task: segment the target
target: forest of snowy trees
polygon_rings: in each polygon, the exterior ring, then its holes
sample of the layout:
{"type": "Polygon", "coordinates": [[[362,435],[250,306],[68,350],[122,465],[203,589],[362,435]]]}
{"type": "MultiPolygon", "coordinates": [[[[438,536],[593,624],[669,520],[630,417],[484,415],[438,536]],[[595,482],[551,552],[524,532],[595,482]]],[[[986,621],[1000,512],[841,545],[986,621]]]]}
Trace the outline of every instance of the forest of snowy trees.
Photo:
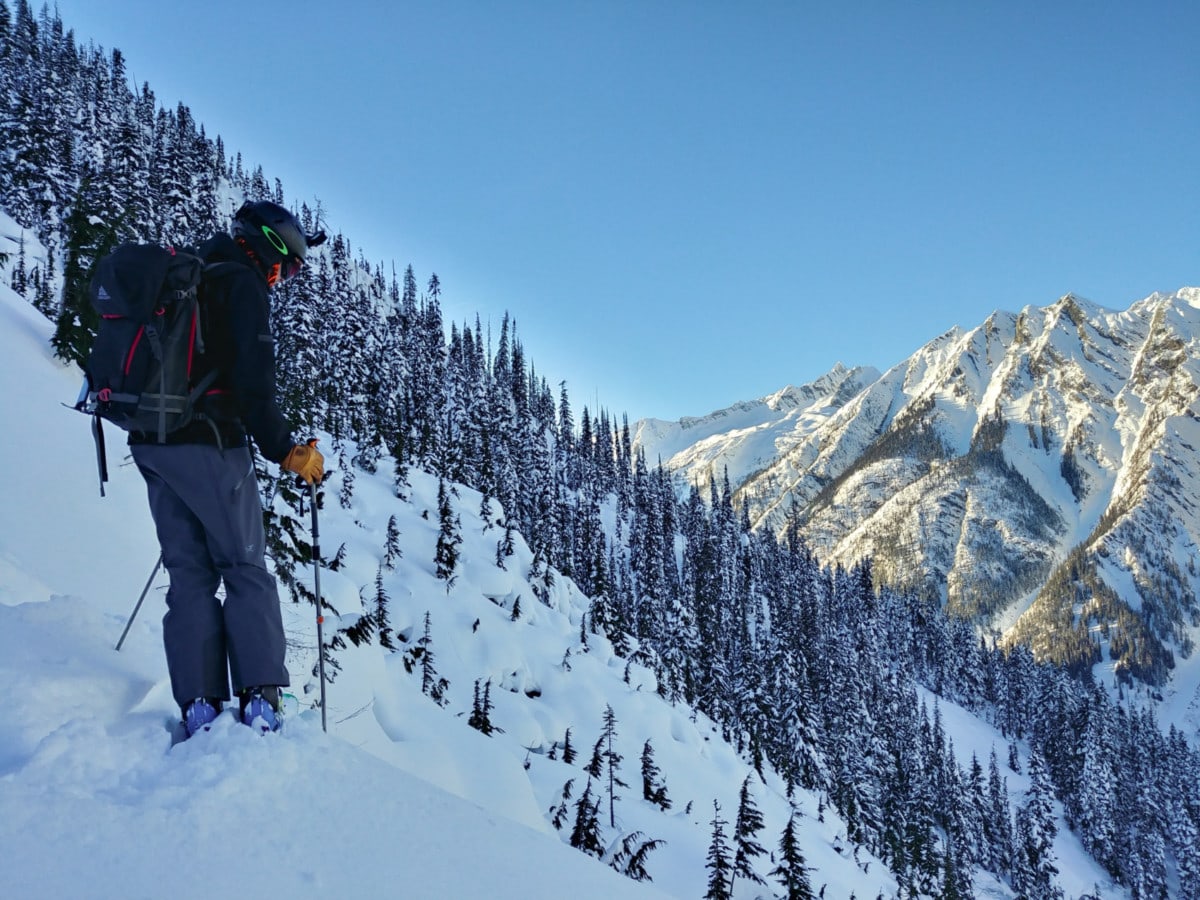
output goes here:
{"type": "MultiPolygon", "coordinates": [[[[782,539],[752,531],[726,485],[683,492],[666,471],[632,448],[628,421],[605,409],[574,408],[567,389],[534,369],[513,321],[444,323],[439,281],[356,258],[347,236],[336,232],[302,275],[275,291],[273,311],[283,408],[298,429],[319,428],[335,438],[331,461],[343,474],[339,503],[352,505],[354,471],[393,472],[397,495],[404,496],[409,469],[428,470],[446,483],[439,573],[455,577],[455,483],[481,492],[483,519],[498,520],[495,565],[510,565],[513,535],[521,534],[535,555],[529,579],[536,587],[568,576],[592,599],[585,629],[609,637],[619,654],[653,669],[664,697],[706,713],[746,758],[823,797],[848,823],[848,838],[885,860],[907,893],[969,898],[974,868],[995,872],[1024,897],[1054,897],[1051,797],[1063,802],[1068,822],[1100,864],[1137,897],[1165,897],[1170,882],[1186,897],[1200,897],[1200,755],[1174,727],[1165,735],[1150,711],[1125,708],[1089,680],[1034,661],[1026,649],[998,650],[967,623],[876,581],[869,560],[849,570],[827,568],[808,550],[798,523],[782,539]],[[993,757],[958,765],[932,695],[959,703],[1031,748],[1031,791],[1013,816],[1003,773],[1011,761],[993,757]]],[[[24,243],[11,250],[5,274],[14,288],[57,324],[55,347],[62,359],[79,360],[91,327],[80,290],[95,259],[123,240],[195,243],[221,227],[243,198],[269,198],[293,207],[309,227],[321,216],[204,132],[185,107],[161,109],[148,85],[131,89],[120,52],[80,44],[52,12],[0,1],[0,204],[45,254],[35,259],[24,243]]],[[[271,513],[268,522],[280,577],[301,600],[305,591],[290,574],[307,561],[303,516],[271,513]]],[[[386,626],[352,638],[387,640],[386,626]]],[[[651,758],[648,793],[660,788],[651,758]]],[[[713,829],[730,824],[717,809],[713,829]]],[[[283,502],[299,503],[281,482],[283,502]]],[[[347,643],[334,634],[332,656],[347,643]]]]}

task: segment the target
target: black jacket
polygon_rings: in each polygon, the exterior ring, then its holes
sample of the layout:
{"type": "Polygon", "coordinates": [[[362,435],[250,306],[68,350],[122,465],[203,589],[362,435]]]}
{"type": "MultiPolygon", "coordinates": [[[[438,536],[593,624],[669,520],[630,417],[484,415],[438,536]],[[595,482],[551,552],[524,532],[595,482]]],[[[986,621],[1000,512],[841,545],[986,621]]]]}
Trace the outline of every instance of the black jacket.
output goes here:
{"type": "MultiPolygon", "coordinates": [[[[214,367],[219,372],[211,390],[196,404],[198,419],[168,436],[168,443],[217,443],[227,447],[245,445],[248,431],[265,457],[274,462],[282,461],[294,444],[290,430],[276,403],[276,383],[273,336],[270,331],[268,286],[260,270],[228,234],[217,234],[200,246],[198,253],[208,263],[231,263],[206,272],[200,290],[204,354],[197,357],[193,372],[194,382],[214,367]]],[[[154,439],[133,433],[130,438],[131,444],[154,439]]]]}

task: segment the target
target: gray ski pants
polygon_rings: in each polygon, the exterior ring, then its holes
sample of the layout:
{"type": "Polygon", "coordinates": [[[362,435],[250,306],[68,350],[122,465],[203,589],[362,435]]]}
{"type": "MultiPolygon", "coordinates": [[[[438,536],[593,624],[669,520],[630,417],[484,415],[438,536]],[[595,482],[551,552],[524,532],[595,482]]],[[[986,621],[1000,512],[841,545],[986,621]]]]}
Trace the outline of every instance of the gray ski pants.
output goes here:
{"type": "Polygon", "coordinates": [[[251,455],[247,448],[220,449],[210,445],[185,444],[177,445],[131,445],[132,455],[147,483],[149,503],[170,581],[163,624],[164,645],[174,698],[181,707],[199,697],[228,700],[230,674],[235,693],[247,687],[290,684],[285,661],[286,646],[276,582],[264,563],[265,543],[261,509],[251,455]],[[225,587],[224,605],[216,595],[221,581],[225,587]]]}

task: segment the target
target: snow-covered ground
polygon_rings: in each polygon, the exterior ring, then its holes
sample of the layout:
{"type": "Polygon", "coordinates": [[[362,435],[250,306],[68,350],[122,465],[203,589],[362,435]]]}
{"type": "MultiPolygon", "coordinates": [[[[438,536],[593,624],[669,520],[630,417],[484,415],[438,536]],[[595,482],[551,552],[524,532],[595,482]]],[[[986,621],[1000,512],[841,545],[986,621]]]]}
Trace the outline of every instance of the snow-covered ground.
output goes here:
{"type": "MultiPolygon", "coordinates": [[[[565,579],[554,589],[553,608],[540,604],[523,578],[531,558],[522,541],[506,572],[494,566],[497,528],[484,535],[476,493],[460,490],[464,561],[451,591],[433,576],[437,482],[415,471],[408,503],[392,497],[389,477],[358,475],[353,511],[338,507],[336,475],[320,525],[327,554],[347,544],[346,567],[322,574],[322,591],[344,617],[327,616],[326,633],[358,617],[360,592],[371,597],[389,515],[399,518],[404,556],[386,578],[394,629],[409,640],[393,653],[373,645],[338,653],[343,668],[328,688],[328,734],[322,733],[314,683],[315,625],[311,607],[284,604],[296,711],[278,735],[257,736],[226,715],[211,732],[172,747],[171,730],[177,716],[160,643],[165,575],[158,575],[120,653],[113,648],[159,554],[140,476],[126,458],[121,434],[109,428],[109,496],[100,498],[88,419],[63,406],[78,394],[79,374],[51,358],[49,323],[5,286],[0,287],[0,375],[9,425],[0,453],[7,480],[0,516],[0,678],[6,699],[0,721],[0,845],[6,849],[2,892],[5,897],[295,897],[536,898],[699,897],[706,889],[704,862],[714,798],[727,819],[735,815],[739,785],[750,770],[707,724],[661,702],[649,672],[634,668],[626,685],[624,663],[594,634],[587,653],[578,644],[578,615],[587,602],[565,579]],[[546,816],[571,778],[577,799],[587,778],[580,768],[599,735],[606,703],[616,711],[626,790],[617,805],[617,829],[603,825],[607,842],[635,830],[667,843],[647,859],[654,884],[638,884],[566,845],[546,816]],[[450,680],[446,710],[431,702],[402,661],[420,633],[428,610],[438,673],[450,680]],[[641,800],[638,758],[648,738],[675,806],[666,814],[641,800]],[[466,725],[474,679],[492,678],[493,721],[505,731],[489,739],[466,725]],[[547,755],[569,728],[582,759],[571,766],[547,755]],[[513,622],[510,607],[518,597],[524,614],[513,622]]],[[[867,874],[838,852],[839,820],[816,821],[816,798],[802,797],[804,851],[828,897],[892,893],[895,884],[877,861],[867,874]]],[[[759,841],[773,850],[789,814],[779,784],[754,788],[768,824],[759,841]]],[[[757,896],[742,883],[737,897],[757,896]]]]}
{"type": "MultiPolygon", "coordinates": [[[[344,567],[321,575],[324,595],[342,615],[327,617],[326,631],[348,624],[371,602],[389,516],[398,518],[404,557],[384,577],[398,649],[350,648],[338,654],[343,669],[328,687],[328,735],[314,700],[315,627],[311,607],[285,603],[295,708],[281,734],[258,736],[225,716],[211,732],[172,747],[170,729],[176,717],[161,647],[164,576],[157,577],[120,653],[113,648],[158,555],[140,476],[125,459],[119,433],[109,429],[111,481],[106,499],[99,498],[88,422],[60,404],[75,399],[79,375],[50,358],[49,323],[0,285],[0,386],[8,413],[0,463],[7,476],[0,511],[0,681],[6,688],[0,723],[0,845],[6,851],[0,893],[7,897],[285,897],[539,898],[702,897],[714,799],[732,822],[742,781],[751,772],[706,720],[660,700],[650,672],[624,663],[594,634],[581,646],[578,617],[588,601],[561,578],[544,605],[525,581],[531,555],[522,542],[504,570],[494,565],[498,530],[478,518],[479,496],[464,487],[456,500],[464,541],[458,578],[449,590],[434,575],[433,552],[437,533],[436,480],[414,471],[407,501],[393,497],[390,474],[357,475],[352,510],[340,509],[334,474],[320,523],[327,556],[346,546],[344,567]],[[566,845],[548,819],[569,779],[578,799],[586,779],[581,767],[599,735],[606,704],[614,709],[625,781],[611,829],[605,803],[604,836],[610,844],[634,830],[666,843],[647,860],[654,884],[637,884],[566,845]],[[419,676],[404,665],[429,612],[437,672],[450,682],[445,710],[421,693],[419,676]],[[666,813],[641,800],[638,759],[648,739],[674,806],[666,813]],[[466,725],[475,679],[490,679],[497,735],[486,737],[466,725]],[[550,751],[569,729],[582,759],[570,766],[550,751]]],[[[814,887],[830,898],[893,896],[897,885],[879,861],[844,846],[842,822],[811,795],[800,794],[800,838],[814,887]]],[[[1055,846],[1068,897],[1106,881],[1065,829],[1055,846]]],[[[985,723],[945,705],[942,719],[960,752],[985,754],[1004,742],[985,723]]],[[[780,783],[751,781],[766,823],[759,842],[774,851],[790,811],[780,783]]],[[[742,879],[734,888],[739,900],[773,894],[742,879]]],[[[1005,887],[980,877],[979,896],[1012,896],[1005,887]]],[[[1025,790],[1020,777],[1005,770],[1016,798],[1025,790]]],[[[773,864],[763,858],[757,869],[766,878],[773,864]]]]}
{"type": "MultiPolygon", "coordinates": [[[[394,894],[412,897],[643,897],[663,895],[623,878],[534,828],[443,790],[366,752],[333,730],[324,735],[315,710],[289,719],[286,734],[259,738],[226,715],[210,733],[171,748],[170,726],[176,715],[159,640],[163,585],[153,589],[120,654],[113,648],[158,554],[139,476],[127,466],[115,465],[108,499],[99,499],[87,420],[57,405],[74,397],[78,376],[49,359],[48,326],[33,309],[3,289],[0,304],[3,360],[0,377],[14,426],[0,446],[8,483],[0,520],[0,682],[5,685],[4,715],[0,716],[0,842],[5,847],[4,896],[16,898],[86,897],[363,897],[394,894]]],[[[490,755],[479,752],[477,763],[483,769],[490,755]]],[[[463,726],[461,744],[476,735],[463,726]]]]}

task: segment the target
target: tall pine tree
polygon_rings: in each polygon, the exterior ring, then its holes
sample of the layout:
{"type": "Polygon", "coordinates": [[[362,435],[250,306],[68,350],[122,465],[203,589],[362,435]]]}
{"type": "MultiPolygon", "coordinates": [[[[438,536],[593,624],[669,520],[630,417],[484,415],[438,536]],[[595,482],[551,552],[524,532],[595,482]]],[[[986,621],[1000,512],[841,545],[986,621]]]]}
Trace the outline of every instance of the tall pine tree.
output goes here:
{"type": "Polygon", "coordinates": [[[776,866],[770,873],[784,889],[783,900],[816,900],[808,874],[809,870],[796,834],[796,813],[793,809],[780,840],[776,866]]]}
{"type": "Polygon", "coordinates": [[[756,837],[764,827],[763,818],[750,791],[750,778],[748,774],[742,783],[739,795],[739,803],[734,826],[734,840],[735,852],[731,882],[737,877],[743,877],[757,884],[765,884],[764,880],[758,875],[753,866],[753,860],[765,853],[765,849],[757,842],[756,837]]]}
{"type": "Polygon", "coordinates": [[[711,838],[707,854],[705,867],[709,872],[709,879],[704,900],[732,900],[733,865],[725,831],[728,822],[721,818],[719,802],[713,800],[714,816],[711,822],[711,838]]]}

